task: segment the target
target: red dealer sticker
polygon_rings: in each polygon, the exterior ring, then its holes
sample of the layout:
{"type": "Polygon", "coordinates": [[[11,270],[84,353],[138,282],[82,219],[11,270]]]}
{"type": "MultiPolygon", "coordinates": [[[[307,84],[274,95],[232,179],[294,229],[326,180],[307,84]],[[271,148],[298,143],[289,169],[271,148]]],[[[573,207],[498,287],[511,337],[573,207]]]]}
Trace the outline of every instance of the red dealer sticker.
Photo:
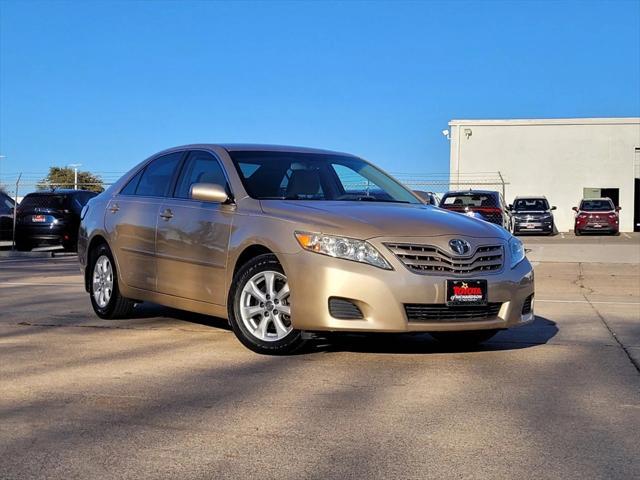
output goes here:
{"type": "Polygon", "coordinates": [[[453,306],[470,305],[485,305],[487,302],[487,280],[447,280],[446,285],[446,290],[447,294],[446,301],[447,305],[453,306]]]}

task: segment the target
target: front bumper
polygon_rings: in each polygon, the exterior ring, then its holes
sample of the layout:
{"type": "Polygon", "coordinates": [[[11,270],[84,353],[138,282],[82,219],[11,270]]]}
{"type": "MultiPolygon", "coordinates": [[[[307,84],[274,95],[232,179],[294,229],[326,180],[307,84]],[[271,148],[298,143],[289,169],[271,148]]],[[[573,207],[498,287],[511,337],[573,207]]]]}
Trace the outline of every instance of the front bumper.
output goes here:
{"type": "Polygon", "coordinates": [[[533,220],[529,221],[516,221],[514,224],[514,232],[519,233],[549,233],[553,232],[553,222],[548,221],[544,222],[533,220]]]}
{"type": "Polygon", "coordinates": [[[410,271],[388,251],[376,245],[395,270],[383,270],[372,266],[303,251],[296,254],[282,254],[278,256],[288,277],[291,290],[291,315],[296,329],[311,331],[419,332],[440,331],[456,331],[490,329],[502,329],[522,325],[530,322],[534,319],[533,306],[528,313],[522,314],[525,303],[534,293],[534,281],[532,267],[526,259],[512,269],[506,264],[501,272],[478,274],[467,277],[417,274],[410,271]],[[480,320],[460,321],[408,321],[404,305],[411,304],[445,305],[446,279],[486,279],[488,286],[488,302],[501,304],[496,315],[480,320]],[[330,313],[328,304],[331,297],[347,299],[358,306],[364,318],[351,320],[334,318],[330,313]]]}

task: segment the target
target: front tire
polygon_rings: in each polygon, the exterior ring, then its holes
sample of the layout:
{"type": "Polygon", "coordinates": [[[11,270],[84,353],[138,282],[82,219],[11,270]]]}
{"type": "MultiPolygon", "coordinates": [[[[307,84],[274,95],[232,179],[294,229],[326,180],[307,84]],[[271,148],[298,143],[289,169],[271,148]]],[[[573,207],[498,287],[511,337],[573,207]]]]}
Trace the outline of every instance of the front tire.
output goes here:
{"type": "Polygon", "coordinates": [[[290,313],[289,284],[285,273],[275,256],[271,254],[264,254],[251,260],[240,268],[234,278],[229,296],[228,307],[229,320],[234,333],[243,345],[259,354],[281,355],[293,353],[305,344],[301,331],[293,329],[290,313]]]}
{"type": "Polygon", "coordinates": [[[94,311],[100,318],[107,319],[115,319],[128,317],[132,314],[135,303],[133,300],[123,297],[120,293],[118,285],[118,277],[113,256],[109,248],[106,244],[100,244],[90,252],[90,259],[89,266],[91,274],[89,281],[90,298],[94,311]]]}
{"type": "Polygon", "coordinates": [[[436,332],[432,332],[429,334],[439,342],[452,347],[473,347],[488,340],[494,336],[499,330],[478,330],[476,331],[458,331],[454,332],[448,331],[436,332]]]}

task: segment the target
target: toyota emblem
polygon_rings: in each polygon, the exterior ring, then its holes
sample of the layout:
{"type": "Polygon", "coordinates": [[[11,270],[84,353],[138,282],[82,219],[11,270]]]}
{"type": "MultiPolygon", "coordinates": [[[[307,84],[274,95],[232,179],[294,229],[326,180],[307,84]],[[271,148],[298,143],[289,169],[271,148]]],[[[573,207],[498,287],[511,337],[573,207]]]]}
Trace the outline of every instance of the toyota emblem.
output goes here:
{"type": "Polygon", "coordinates": [[[467,241],[460,239],[453,239],[449,241],[450,248],[456,253],[460,255],[464,255],[470,251],[470,245],[467,241]]]}

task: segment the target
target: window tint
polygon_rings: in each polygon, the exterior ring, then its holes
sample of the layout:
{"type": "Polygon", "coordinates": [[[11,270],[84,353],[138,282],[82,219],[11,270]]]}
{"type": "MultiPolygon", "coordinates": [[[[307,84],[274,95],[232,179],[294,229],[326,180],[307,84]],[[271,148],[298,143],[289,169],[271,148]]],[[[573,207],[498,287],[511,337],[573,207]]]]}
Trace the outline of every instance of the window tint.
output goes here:
{"type": "Polygon", "coordinates": [[[469,193],[467,194],[457,194],[445,195],[440,205],[452,208],[475,207],[499,207],[499,202],[496,196],[488,194],[479,194],[469,193]]]}
{"type": "Polygon", "coordinates": [[[142,170],[136,174],[127,184],[120,192],[120,194],[127,195],[134,195],[137,187],[139,183],[141,177],[144,170],[142,170]]]}
{"type": "Polygon", "coordinates": [[[615,209],[613,203],[608,199],[598,199],[594,200],[583,200],[579,210],[588,211],[610,211],[615,209]]]}
{"type": "Polygon", "coordinates": [[[63,210],[69,209],[70,199],[68,195],[57,195],[53,194],[49,195],[35,194],[37,195],[27,195],[20,204],[20,210],[43,208],[41,209],[63,210]]]}
{"type": "Polygon", "coordinates": [[[3,195],[5,194],[0,194],[0,211],[3,213],[8,213],[10,212],[14,205],[13,201],[10,197],[3,195]]]}
{"type": "Polygon", "coordinates": [[[80,212],[89,200],[97,194],[90,192],[81,192],[74,195],[74,199],[72,204],[75,211],[80,212]]]}
{"type": "Polygon", "coordinates": [[[176,152],[158,158],[152,161],[145,169],[136,188],[135,195],[142,196],[165,196],[166,194],[174,172],[183,154],[182,152],[176,152]]]}
{"type": "Polygon", "coordinates": [[[516,211],[541,211],[548,210],[549,207],[547,201],[544,199],[518,199],[515,203],[514,207],[516,211]]]}
{"type": "Polygon", "coordinates": [[[419,204],[420,202],[404,186],[371,165],[355,157],[329,154],[267,151],[231,151],[230,155],[249,195],[258,199],[349,201],[382,201],[419,204]]]}
{"type": "Polygon", "coordinates": [[[227,184],[224,173],[219,163],[215,157],[209,153],[205,152],[192,152],[185,163],[177,183],[174,197],[180,198],[190,198],[190,190],[192,185],[196,183],[210,183],[217,184],[226,188],[227,184]]]}

